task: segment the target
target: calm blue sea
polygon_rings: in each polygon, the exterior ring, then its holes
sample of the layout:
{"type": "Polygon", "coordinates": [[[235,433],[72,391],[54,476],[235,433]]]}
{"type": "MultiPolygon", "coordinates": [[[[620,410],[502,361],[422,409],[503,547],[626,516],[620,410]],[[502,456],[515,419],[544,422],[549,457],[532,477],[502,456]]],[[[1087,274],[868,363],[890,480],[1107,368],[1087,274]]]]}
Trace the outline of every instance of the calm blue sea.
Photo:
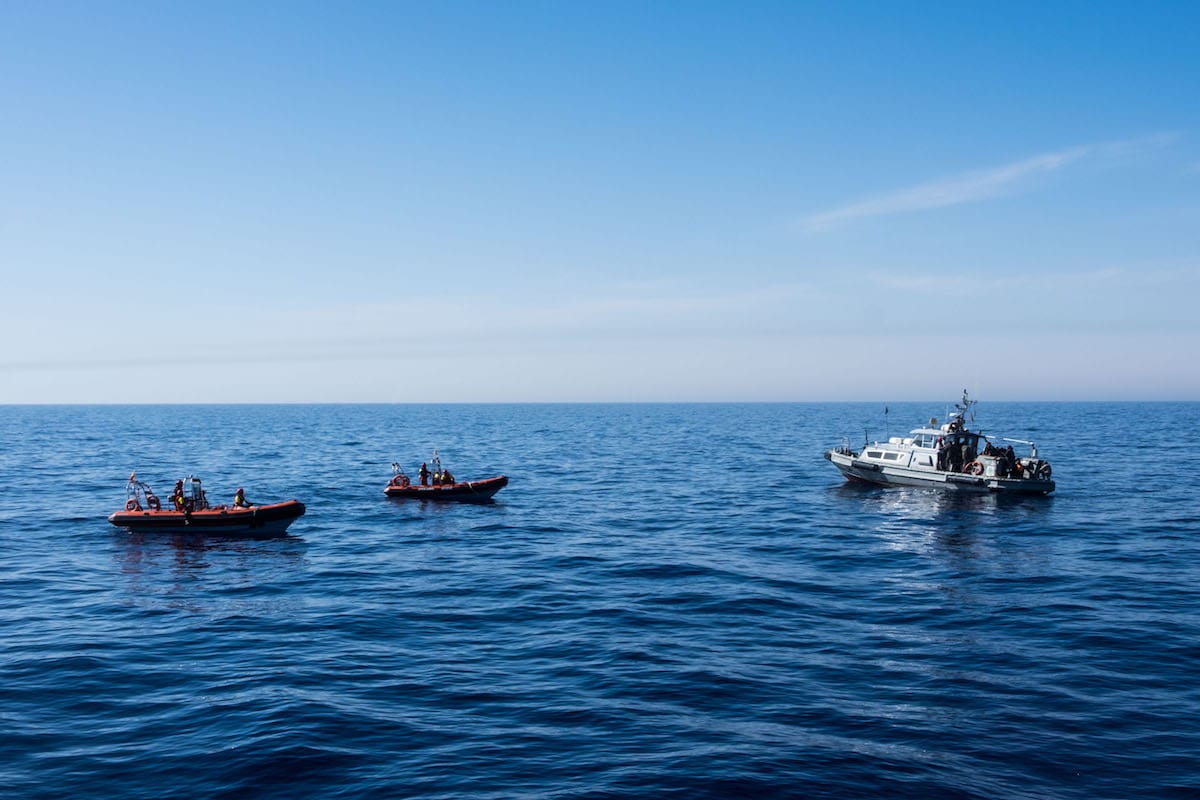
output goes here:
{"type": "Polygon", "coordinates": [[[1200,565],[1200,404],[981,404],[977,423],[987,431],[1034,439],[1055,468],[1056,496],[1019,499],[849,487],[821,455],[841,440],[900,433],[946,411],[945,404],[881,404],[133,406],[0,407],[0,796],[7,798],[505,798],[1192,798],[1200,795],[1200,565]],[[165,497],[176,478],[199,474],[214,501],[229,502],[240,484],[256,502],[300,498],[309,508],[284,539],[250,540],[131,534],[108,525],[134,469],[165,497]],[[414,469],[436,447],[459,479],[508,474],[512,483],[487,507],[389,501],[382,492],[394,460],[414,469]]]}

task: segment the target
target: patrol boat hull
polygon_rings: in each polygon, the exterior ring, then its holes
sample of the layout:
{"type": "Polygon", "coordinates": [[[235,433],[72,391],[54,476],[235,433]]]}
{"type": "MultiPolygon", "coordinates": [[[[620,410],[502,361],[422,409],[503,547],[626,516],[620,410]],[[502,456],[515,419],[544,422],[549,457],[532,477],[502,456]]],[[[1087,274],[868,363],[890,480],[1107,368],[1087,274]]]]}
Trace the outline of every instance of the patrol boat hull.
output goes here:
{"type": "Polygon", "coordinates": [[[913,468],[880,464],[861,458],[859,453],[831,450],[823,454],[849,481],[884,486],[928,487],[952,491],[981,493],[996,492],[1038,495],[1047,495],[1055,490],[1054,480],[1033,477],[1027,478],[1000,477],[986,470],[979,475],[931,469],[913,468]]]}

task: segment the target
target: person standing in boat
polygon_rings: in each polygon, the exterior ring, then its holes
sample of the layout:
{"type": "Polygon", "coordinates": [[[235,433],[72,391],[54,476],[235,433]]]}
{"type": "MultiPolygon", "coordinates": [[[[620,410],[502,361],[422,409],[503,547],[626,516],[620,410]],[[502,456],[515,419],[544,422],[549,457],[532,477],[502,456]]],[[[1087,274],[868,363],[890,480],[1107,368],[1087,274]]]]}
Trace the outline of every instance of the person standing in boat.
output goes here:
{"type": "Polygon", "coordinates": [[[243,487],[240,487],[236,490],[233,504],[235,508],[248,508],[252,505],[246,500],[243,487]]]}
{"type": "Polygon", "coordinates": [[[183,482],[181,478],[176,483],[173,491],[169,498],[169,502],[172,504],[176,511],[184,511],[183,490],[183,482]]]}
{"type": "Polygon", "coordinates": [[[429,481],[430,473],[426,462],[422,462],[419,469],[419,478],[421,486],[427,486],[429,481]]]}
{"type": "Polygon", "coordinates": [[[443,469],[441,481],[443,485],[453,485],[454,479],[452,475],[448,469],[443,469]]]}
{"type": "Polygon", "coordinates": [[[963,449],[959,444],[957,436],[951,436],[948,441],[948,464],[950,471],[956,473],[961,472],[963,464],[962,455],[963,457],[963,449]]]}
{"type": "Polygon", "coordinates": [[[1021,477],[1020,467],[1020,463],[1012,446],[1008,445],[1005,450],[1005,457],[1007,461],[1008,470],[1008,474],[1013,477],[1021,477]]]}

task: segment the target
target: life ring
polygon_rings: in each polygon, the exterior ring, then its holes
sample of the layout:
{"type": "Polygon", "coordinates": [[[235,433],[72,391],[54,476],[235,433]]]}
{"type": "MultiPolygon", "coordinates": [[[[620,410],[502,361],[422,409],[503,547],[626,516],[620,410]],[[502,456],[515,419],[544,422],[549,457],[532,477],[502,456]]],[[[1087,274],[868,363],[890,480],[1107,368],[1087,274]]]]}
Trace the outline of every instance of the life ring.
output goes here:
{"type": "Polygon", "coordinates": [[[1052,469],[1049,463],[1044,463],[1038,467],[1036,474],[1039,479],[1046,480],[1050,480],[1052,473],[1052,469]]]}
{"type": "Polygon", "coordinates": [[[147,505],[151,511],[161,511],[161,504],[159,498],[154,495],[149,495],[147,498],[147,505]]]}
{"type": "Polygon", "coordinates": [[[982,475],[984,471],[984,468],[982,463],[978,461],[971,461],[964,467],[963,471],[965,474],[976,475],[982,475]]]}
{"type": "Polygon", "coordinates": [[[139,510],[139,505],[136,499],[129,499],[126,504],[125,509],[130,512],[134,511],[139,510]]]}
{"type": "Polygon", "coordinates": [[[394,486],[405,487],[409,486],[411,482],[406,476],[396,475],[390,480],[390,485],[394,486]]]}

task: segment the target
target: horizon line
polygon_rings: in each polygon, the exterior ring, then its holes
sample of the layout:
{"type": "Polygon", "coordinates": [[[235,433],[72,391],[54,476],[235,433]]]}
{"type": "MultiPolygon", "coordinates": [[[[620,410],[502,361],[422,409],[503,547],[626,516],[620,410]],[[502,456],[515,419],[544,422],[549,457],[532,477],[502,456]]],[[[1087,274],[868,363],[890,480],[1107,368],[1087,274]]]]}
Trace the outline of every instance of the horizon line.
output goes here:
{"type": "MultiPolygon", "coordinates": [[[[340,401],[204,401],[182,402],[136,401],[0,402],[0,408],[57,407],[103,407],[140,406],[144,407],[231,406],[344,406],[348,405],[369,406],[428,406],[575,405],[804,405],[827,404],[914,404],[945,403],[954,401],[922,399],[826,399],[822,400],[510,400],[472,401],[382,401],[362,400],[340,401]]],[[[1100,398],[1072,399],[1012,399],[1000,398],[979,401],[985,404],[995,403],[1016,404],[1066,404],[1089,403],[1124,404],[1171,403],[1200,403],[1200,398],[1131,398],[1122,399],[1100,398]]]]}

